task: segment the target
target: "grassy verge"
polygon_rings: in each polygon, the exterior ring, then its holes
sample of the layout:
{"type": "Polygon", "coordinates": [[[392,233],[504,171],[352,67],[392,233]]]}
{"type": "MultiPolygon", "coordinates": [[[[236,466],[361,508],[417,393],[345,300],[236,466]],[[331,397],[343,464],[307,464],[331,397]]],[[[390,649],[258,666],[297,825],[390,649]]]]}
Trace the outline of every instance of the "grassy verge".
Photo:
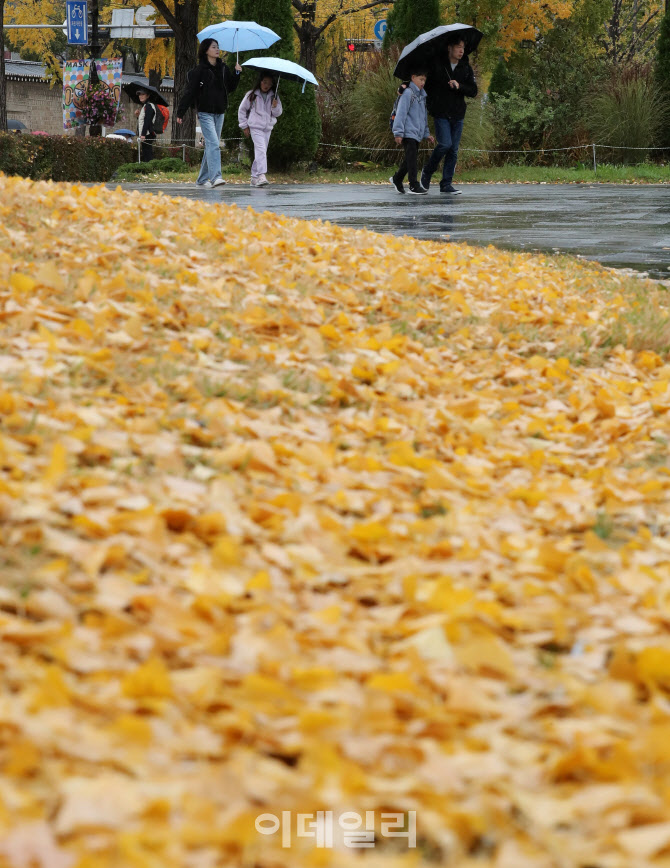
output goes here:
{"type": "MultiPolygon", "coordinates": [[[[619,166],[603,164],[598,166],[596,173],[587,165],[572,167],[541,167],[510,165],[457,171],[456,183],[517,183],[521,184],[540,183],[567,183],[670,184],[670,165],[643,164],[638,166],[619,166]]],[[[326,183],[355,183],[366,184],[387,183],[390,172],[389,167],[357,163],[351,163],[341,168],[331,169],[320,168],[315,171],[297,168],[287,172],[269,172],[270,176],[275,183],[298,183],[303,184],[326,183]]],[[[182,183],[196,180],[197,168],[186,172],[168,172],[157,170],[141,176],[134,172],[121,169],[114,180],[154,183],[182,183]]],[[[248,183],[249,171],[247,166],[235,163],[223,165],[223,176],[233,182],[248,183]]]]}

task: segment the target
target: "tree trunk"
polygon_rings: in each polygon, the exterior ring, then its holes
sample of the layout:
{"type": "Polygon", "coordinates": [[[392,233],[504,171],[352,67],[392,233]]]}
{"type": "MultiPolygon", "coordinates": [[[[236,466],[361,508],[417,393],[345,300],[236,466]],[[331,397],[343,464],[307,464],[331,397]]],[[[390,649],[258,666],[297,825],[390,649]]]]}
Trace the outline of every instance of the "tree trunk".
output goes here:
{"type": "Polygon", "coordinates": [[[197,64],[198,24],[199,0],[185,0],[179,3],[175,2],[175,16],[178,26],[174,28],[175,38],[174,108],[172,119],[172,140],[186,140],[186,144],[195,145],[195,138],[196,115],[195,110],[188,111],[181,125],[176,124],[177,113],[176,109],[186,88],[188,71],[197,64]]]}
{"type": "Polygon", "coordinates": [[[321,31],[316,26],[316,0],[304,0],[300,13],[300,23],[295,25],[297,32],[300,45],[300,64],[304,66],[314,73],[316,68],[317,41],[321,31]]]}
{"type": "Polygon", "coordinates": [[[0,131],[7,131],[7,124],[6,101],[7,96],[5,72],[4,51],[4,0],[0,0],[0,131]]]}
{"type": "Polygon", "coordinates": [[[300,47],[300,56],[299,63],[314,73],[316,72],[317,48],[317,43],[320,36],[320,30],[316,27],[310,21],[303,19],[298,28],[298,36],[300,47]]]}

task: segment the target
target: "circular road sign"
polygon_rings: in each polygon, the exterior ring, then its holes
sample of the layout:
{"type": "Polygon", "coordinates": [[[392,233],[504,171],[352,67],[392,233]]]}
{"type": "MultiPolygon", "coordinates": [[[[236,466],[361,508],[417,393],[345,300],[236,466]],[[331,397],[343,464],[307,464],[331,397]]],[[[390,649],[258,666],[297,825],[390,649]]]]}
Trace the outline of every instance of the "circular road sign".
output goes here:
{"type": "Polygon", "coordinates": [[[380,19],[375,23],[374,28],[374,32],[375,38],[382,41],[387,28],[387,23],[386,19],[380,19]]]}

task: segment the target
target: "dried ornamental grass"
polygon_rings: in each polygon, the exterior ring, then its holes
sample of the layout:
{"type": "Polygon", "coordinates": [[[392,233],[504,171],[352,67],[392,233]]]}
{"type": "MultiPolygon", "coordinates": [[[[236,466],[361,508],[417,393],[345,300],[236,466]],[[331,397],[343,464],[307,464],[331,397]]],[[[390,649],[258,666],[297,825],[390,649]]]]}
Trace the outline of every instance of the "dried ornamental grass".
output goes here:
{"type": "MultiPolygon", "coordinates": [[[[609,868],[669,865],[670,515],[668,452],[670,364],[653,348],[630,349],[640,296],[612,274],[585,264],[558,265],[541,257],[389,237],[230,207],[0,177],[0,563],[1,705],[0,865],[69,868],[256,866],[493,866],[503,868],[597,865],[609,868]],[[333,812],[417,811],[417,847],[379,833],[372,850],[315,846],[314,839],[257,834],[258,814],[333,812]]],[[[649,282],[645,306],[667,321],[666,299],[649,282]]]]}

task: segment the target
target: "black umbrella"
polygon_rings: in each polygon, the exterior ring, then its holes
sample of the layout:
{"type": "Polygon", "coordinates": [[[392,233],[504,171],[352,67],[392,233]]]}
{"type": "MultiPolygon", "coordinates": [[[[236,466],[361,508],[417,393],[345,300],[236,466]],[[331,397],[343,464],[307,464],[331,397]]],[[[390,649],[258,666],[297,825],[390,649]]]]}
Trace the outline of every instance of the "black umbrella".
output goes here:
{"type": "Polygon", "coordinates": [[[434,58],[447,58],[447,46],[454,38],[463,39],[465,43],[465,55],[477,49],[483,33],[472,26],[456,23],[455,24],[439,26],[428,32],[421,34],[403,49],[393,75],[403,80],[409,79],[413,68],[430,63],[434,58]]]}
{"type": "Polygon", "coordinates": [[[132,101],[139,104],[140,100],[138,94],[138,90],[143,90],[149,94],[148,101],[168,108],[168,103],[158,90],[147,84],[133,82],[123,85],[123,88],[130,97],[132,101]]]}
{"type": "Polygon", "coordinates": [[[7,119],[7,129],[11,131],[19,130],[19,131],[27,129],[27,127],[22,121],[14,119],[7,119]]]}

